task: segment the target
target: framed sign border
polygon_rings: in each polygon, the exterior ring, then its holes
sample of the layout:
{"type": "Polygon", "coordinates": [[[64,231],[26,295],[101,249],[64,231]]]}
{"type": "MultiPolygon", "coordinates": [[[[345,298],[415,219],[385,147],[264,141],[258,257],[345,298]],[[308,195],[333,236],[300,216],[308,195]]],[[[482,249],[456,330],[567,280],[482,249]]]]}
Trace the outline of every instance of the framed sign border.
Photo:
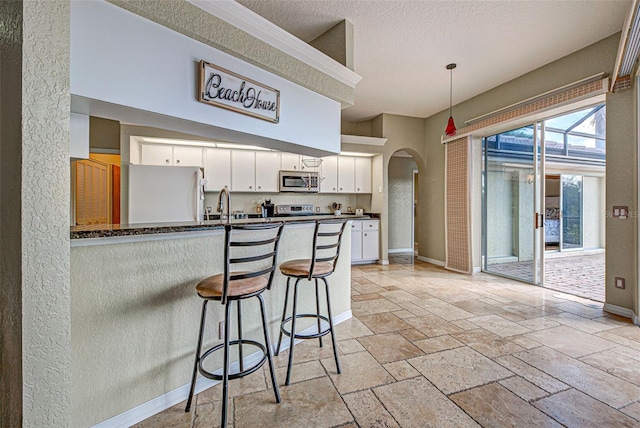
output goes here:
{"type": "Polygon", "coordinates": [[[201,59],[199,66],[199,78],[198,101],[211,105],[229,110],[274,123],[279,123],[280,103],[280,91],[276,89],[251,79],[201,59]],[[246,110],[221,103],[217,101],[210,100],[204,98],[205,80],[205,71],[206,65],[234,76],[245,81],[276,93],[276,117],[273,118],[246,110]]]}

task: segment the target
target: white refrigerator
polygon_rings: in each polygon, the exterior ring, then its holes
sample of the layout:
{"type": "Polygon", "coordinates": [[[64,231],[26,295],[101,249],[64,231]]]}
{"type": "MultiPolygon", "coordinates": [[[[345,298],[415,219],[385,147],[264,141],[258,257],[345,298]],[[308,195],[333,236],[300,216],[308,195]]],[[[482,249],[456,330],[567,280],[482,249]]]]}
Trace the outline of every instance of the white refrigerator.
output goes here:
{"type": "Polygon", "coordinates": [[[168,166],[140,165],[129,165],[128,213],[128,223],[132,224],[141,223],[154,223],[202,221],[204,216],[204,183],[202,170],[198,167],[168,166]]]}

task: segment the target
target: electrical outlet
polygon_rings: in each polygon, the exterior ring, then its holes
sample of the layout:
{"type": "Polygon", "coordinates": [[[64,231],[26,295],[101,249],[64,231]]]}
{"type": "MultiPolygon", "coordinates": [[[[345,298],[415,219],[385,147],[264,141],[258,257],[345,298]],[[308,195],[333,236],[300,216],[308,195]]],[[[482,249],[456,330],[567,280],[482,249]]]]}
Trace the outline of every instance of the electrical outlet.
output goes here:
{"type": "Polygon", "coordinates": [[[615,277],[615,287],[621,289],[625,289],[625,279],[620,277],[615,277]]]}
{"type": "Polygon", "coordinates": [[[224,321],[220,321],[219,324],[218,335],[218,339],[223,339],[224,335],[225,326],[225,322],[224,321]]]}

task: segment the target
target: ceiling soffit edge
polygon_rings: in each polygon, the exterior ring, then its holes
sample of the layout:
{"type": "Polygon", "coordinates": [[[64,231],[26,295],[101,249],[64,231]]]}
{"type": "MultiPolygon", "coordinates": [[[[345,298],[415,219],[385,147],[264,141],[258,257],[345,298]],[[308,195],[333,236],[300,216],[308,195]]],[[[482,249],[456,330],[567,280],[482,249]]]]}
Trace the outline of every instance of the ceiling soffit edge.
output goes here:
{"type": "Polygon", "coordinates": [[[336,61],[247,8],[232,0],[186,0],[189,2],[222,20],[293,57],[301,61],[346,85],[352,88],[361,80],[361,76],[336,61]]]}

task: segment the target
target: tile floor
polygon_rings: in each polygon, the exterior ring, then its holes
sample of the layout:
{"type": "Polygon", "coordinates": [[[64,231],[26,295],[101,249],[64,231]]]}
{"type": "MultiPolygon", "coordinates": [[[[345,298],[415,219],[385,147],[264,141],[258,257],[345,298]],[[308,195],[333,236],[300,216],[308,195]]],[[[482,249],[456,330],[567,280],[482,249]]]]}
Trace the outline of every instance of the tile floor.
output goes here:
{"type": "MultiPolygon", "coordinates": [[[[342,374],[336,375],[330,340],[320,349],[314,339],[297,344],[291,386],[283,386],[288,352],[283,352],[275,359],[282,398],[282,404],[275,404],[266,365],[255,374],[230,382],[230,425],[237,427],[503,427],[524,426],[573,427],[640,427],[640,329],[625,319],[602,312],[602,305],[577,297],[484,274],[469,276],[452,273],[432,265],[416,261],[410,256],[395,256],[389,266],[369,265],[352,267],[352,318],[336,326],[342,374]]],[[[141,423],[139,427],[215,427],[219,425],[221,386],[217,385],[197,396],[197,405],[185,414],[183,402],[141,423]]]]}

